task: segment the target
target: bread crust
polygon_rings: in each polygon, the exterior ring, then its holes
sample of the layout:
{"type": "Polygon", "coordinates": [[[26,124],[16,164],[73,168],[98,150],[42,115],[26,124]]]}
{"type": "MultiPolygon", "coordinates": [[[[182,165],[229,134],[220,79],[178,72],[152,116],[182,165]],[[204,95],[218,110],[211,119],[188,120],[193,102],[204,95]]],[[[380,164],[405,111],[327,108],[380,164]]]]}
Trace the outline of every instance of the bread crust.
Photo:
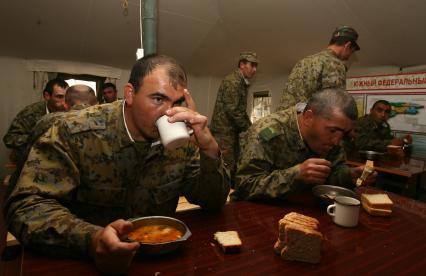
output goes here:
{"type": "Polygon", "coordinates": [[[390,216],[392,214],[392,210],[388,209],[385,209],[373,208],[369,206],[363,200],[362,205],[363,207],[365,211],[366,211],[370,214],[374,216],[390,216]]]}

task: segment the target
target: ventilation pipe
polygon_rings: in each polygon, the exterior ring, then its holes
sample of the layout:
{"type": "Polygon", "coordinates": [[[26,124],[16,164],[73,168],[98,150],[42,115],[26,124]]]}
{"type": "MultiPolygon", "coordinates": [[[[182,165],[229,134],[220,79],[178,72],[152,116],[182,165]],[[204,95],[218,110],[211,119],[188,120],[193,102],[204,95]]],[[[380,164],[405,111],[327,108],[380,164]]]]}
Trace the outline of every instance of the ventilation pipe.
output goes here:
{"type": "Polygon", "coordinates": [[[143,41],[144,55],[154,54],[157,53],[157,0],[144,0],[144,6],[142,22],[143,32],[142,31],[143,41]]]}

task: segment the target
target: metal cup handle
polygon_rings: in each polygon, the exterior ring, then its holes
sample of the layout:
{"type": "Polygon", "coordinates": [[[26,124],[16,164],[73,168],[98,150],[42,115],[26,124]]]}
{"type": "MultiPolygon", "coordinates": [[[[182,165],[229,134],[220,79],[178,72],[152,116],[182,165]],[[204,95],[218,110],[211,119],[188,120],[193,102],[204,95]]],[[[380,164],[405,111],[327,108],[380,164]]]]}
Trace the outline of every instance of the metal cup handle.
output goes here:
{"type": "Polygon", "coordinates": [[[335,215],[335,210],[336,204],[331,204],[333,205],[329,205],[327,208],[327,212],[329,215],[334,217],[335,215]]]}

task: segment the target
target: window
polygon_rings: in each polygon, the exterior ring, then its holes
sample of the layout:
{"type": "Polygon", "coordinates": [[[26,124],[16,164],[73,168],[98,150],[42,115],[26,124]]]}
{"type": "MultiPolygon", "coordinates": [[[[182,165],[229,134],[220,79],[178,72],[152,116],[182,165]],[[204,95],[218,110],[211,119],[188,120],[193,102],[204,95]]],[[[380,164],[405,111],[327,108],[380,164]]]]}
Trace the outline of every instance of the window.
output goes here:
{"type": "Polygon", "coordinates": [[[253,93],[253,107],[251,115],[251,121],[254,122],[259,119],[268,115],[271,113],[271,96],[269,91],[259,91],[253,93]]]}

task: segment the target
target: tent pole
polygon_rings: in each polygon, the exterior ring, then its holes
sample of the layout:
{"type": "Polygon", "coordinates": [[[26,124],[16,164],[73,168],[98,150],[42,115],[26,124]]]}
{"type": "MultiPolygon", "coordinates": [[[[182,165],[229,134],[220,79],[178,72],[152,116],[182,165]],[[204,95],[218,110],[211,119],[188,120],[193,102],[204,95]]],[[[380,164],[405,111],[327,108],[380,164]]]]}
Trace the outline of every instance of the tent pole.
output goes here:
{"type": "Polygon", "coordinates": [[[145,55],[154,54],[157,52],[157,0],[144,0],[144,6],[142,23],[143,29],[143,37],[144,53],[145,55]]]}

